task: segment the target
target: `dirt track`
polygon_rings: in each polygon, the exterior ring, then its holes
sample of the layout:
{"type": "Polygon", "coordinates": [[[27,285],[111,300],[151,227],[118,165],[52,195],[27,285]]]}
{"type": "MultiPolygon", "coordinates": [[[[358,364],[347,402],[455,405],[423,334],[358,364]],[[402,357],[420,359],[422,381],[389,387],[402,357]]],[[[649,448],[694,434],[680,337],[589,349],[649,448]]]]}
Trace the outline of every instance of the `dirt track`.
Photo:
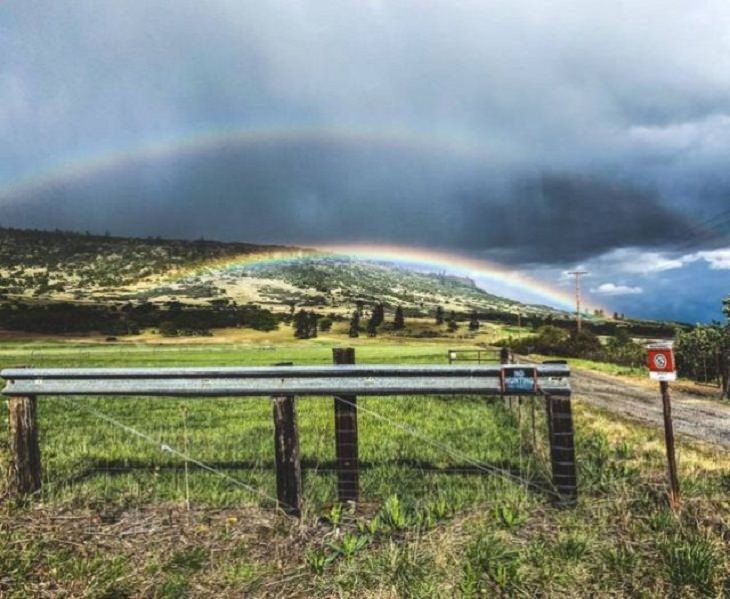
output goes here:
{"type": "MultiPolygon", "coordinates": [[[[618,413],[624,417],[661,426],[663,425],[661,401],[658,389],[646,388],[608,376],[582,370],[574,370],[571,377],[574,398],[618,413]]],[[[718,400],[707,399],[672,390],[672,413],[675,433],[685,437],[730,448],[730,406],[722,403],[718,400]]]]}

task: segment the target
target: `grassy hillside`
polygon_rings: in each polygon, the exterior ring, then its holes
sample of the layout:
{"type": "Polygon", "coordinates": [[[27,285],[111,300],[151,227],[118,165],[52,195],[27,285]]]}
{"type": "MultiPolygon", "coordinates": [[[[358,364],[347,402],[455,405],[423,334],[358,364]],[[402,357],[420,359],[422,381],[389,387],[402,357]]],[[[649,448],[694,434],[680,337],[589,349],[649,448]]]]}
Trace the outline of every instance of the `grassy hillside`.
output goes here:
{"type": "MultiPolygon", "coordinates": [[[[388,263],[316,254],[305,249],[235,243],[128,238],[61,232],[0,229],[0,329],[54,334],[96,332],[111,336],[136,334],[142,330],[158,330],[165,322],[180,331],[209,334],[212,330],[233,326],[272,329],[295,308],[312,310],[322,316],[347,319],[357,305],[367,313],[381,302],[390,315],[400,305],[408,317],[420,316],[432,318],[437,306],[441,306],[448,317],[452,311],[462,323],[474,311],[481,321],[512,325],[521,323],[531,329],[549,323],[572,328],[572,314],[545,306],[525,304],[489,293],[468,278],[404,268],[388,263]],[[267,260],[273,256],[279,256],[275,263],[267,260]]],[[[600,318],[585,316],[586,327],[601,335],[614,334],[619,325],[636,336],[664,336],[673,334],[674,324],[600,318]]]]}
{"type": "Polygon", "coordinates": [[[284,250],[289,249],[279,246],[266,246],[241,243],[229,243],[201,240],[193,241],[113,237],[60,231],[43,231],[0,228],[0,292],[7,295],[55,298],[86,298],[94,291],[113,290],[213,261],[246,254],[284,250]]]}
{"type": "MultiPolygon", "coordinates": [[[[520,303],[487,293],[467,278],[408,270],[387,264],[336,257],[315,257],[280,263],[222,269],[221,265],[235,258],[241,260],[254,256],[293,251],[306,256],[307,250],[280,246],[208,241],[191,241],[113,237],[55,231],[51,232],[0,228],[0,294],[13,298],[37,298],[49,300],[140,301],[165,301],[176,300],[190,303],[225,298],[242,303],[251,301],[284,307],[292,303],[335,307],[361,300],[367,303],[380,301],[390,305],[400,304],[415,310],[429,309],[438,304],[460,311],[473,309],[516,310],[520,303]]],[[[548,308],[534,306],[522,310],[544,313],[551,312],[548,308]]]]}

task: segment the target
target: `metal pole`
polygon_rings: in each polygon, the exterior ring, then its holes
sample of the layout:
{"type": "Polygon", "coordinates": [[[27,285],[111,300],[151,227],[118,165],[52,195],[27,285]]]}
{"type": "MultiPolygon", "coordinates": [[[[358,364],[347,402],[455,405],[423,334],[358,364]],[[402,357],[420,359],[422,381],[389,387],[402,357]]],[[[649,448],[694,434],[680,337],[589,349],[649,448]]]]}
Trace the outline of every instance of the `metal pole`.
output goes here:
{"type": "Polygon", "coordinates": [[[675,452],[672,417],[671,416],[671,404],[668,381],[660,381],[660,388],[662,397],[666,450],[667,456],[670,491],[669,497],[672,508],[678,506],[680,495],[675,452]]]}

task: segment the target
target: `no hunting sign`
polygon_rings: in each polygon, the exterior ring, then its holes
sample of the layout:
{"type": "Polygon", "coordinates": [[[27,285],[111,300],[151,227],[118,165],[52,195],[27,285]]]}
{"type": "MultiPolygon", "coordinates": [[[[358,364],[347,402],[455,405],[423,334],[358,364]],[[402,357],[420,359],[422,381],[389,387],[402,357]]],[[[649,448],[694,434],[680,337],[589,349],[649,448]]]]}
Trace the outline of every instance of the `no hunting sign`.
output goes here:
{"type": "Polygon", "coordinates": [[[676,369],[673,351],[671,345],[667,344],[653,344],[648,346],[648,365],[650,372],[650,377],[652,380],[665,381],[672,381],[676,380],[676,369]]]}

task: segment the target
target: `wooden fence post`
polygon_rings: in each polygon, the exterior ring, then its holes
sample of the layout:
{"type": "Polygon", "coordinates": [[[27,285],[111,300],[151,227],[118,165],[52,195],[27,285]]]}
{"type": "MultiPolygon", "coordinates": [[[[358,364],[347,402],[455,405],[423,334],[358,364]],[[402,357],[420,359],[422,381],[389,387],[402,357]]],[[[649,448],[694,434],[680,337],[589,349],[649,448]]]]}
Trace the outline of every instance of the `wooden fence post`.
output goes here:
{"type": "Polygon", "coordinates": [[[301,515],[301,503],[302,489],[300,455],[295,401],[295,397],[291,395],[272,397],[275,432],[275,456],[276,464],[277,496],[279,507],[288,514],[296,516],[301,515]]]}
{"type": "MultiPolygon", "coordinates": [[[[503,365],[509,364],[511,362],[510,357],[510,349],[506,347],[502,347],[500,350],[500,363],[503,365]]],[[[512,396],[503,396],[504,407],[511,410],[512,406],[512,396]]]]}
{"type": "MultiPolygon", "coordinates": [[[[337,458],[338,496],[339,501],[343,503],[349,501],[357,502],[359,498],[359,468],[358,445],[357,412],[357,398],[353,395],[335,397],[334,402],[336,454],[337,458]]],[[[355,348],[333,348],[333,362],[338,365],[355,364],[355,348]]]]}
{"type": "Polygon", "coordinates": [[[26,397],[12,397],[8,398],[9,418],[9,444],[10,456],[9,489],[10,494],[16,497],[21,497],[38,491],[41,486],[41,462],[38,438],[37,419],[37,399],[33,396],[26,397]]]}
{"type": "Polygon", "coordinates": [[[577,489],[575,455],[574,436],[571,401],[569,397],[553,396],[545,396],[548,409],[550,450],[552,469],[553,483],[558,495],[558,504],[564,506],[574,506],[577,502],[577,489]]]}

